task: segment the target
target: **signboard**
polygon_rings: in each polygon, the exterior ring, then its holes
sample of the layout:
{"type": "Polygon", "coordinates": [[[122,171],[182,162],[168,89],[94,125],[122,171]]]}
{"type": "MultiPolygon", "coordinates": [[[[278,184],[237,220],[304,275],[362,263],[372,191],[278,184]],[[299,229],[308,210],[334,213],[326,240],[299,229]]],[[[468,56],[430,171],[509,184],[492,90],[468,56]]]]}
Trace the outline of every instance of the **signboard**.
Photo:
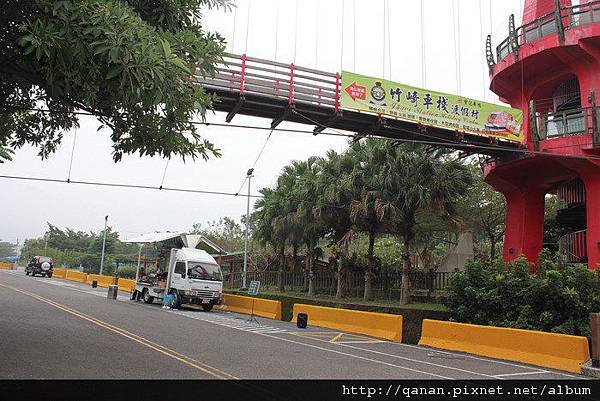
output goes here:
{"type": "Polygon", "coordinates": [[[252,282],[251,280],[248,290],[248,294],[251,295],[257,295],[259,290],[260,282],[261,281],[257,281],[253,280],[252,282]]]}
{"type": "Polygon", "coordinates": [[[460,96],[437,92],[376,78],[343,71],[342,78],[341,108],[369,112],[389,116],[399,120],[418,122],[422,124],[447,129],[456,130],[472,134],[498,138],[511,141],[522,142],[524,138],[523,133],[523,114],[521,110],[471,99],[460,96]]]}

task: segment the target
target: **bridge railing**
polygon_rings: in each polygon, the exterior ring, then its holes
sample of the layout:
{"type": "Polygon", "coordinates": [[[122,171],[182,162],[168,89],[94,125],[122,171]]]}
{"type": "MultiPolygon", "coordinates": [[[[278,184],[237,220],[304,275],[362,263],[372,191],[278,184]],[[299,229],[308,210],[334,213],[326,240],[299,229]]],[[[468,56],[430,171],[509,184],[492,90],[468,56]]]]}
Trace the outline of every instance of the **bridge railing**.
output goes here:
{"type": "Polygon", "coordinates": [[[564,7],[542,16],[537,19],[519,27],[513,32],[496,47],[496,55],[499,62],[511,53],[516,52],[521,45],[535,41],[545,36],[555,33],[559,33],[570,27],[580,26],[597,22],[600,22],[600,1],[594,1],[583,4],[575,5],[564,7]]]}
{"type": "Polygon", "coordinates": [[[340,97],[341,77],[339,73],[332,73],[299,66],[242,55],[227,54],[224,59],[225,63],[218,66],[215,77],[208,77],[196,76],[196,82],[209,89],[226,90],[237,93],[242,97],[250,95],[280,99],[288,104],[303,103],[332,108],[336,113],[339,109],[340,97]]]}
{"type": "Polygon", "coordinates": [[[592,107],[576,108],[558,112],[550,113],[535,113],[536,117],[536,123],[533,129],[537,140],[543,140],[566,136],[580,135],[592,133],[594,144],[598,142],[598,123],[600,115],[600,107],[592,107]]]}

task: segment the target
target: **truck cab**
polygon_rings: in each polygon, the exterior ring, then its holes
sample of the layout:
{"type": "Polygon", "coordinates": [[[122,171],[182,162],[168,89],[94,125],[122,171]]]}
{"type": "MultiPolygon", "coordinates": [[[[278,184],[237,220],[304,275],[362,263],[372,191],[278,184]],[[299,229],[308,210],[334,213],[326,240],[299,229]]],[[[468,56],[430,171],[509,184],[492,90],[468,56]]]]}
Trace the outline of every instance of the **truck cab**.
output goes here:
{"type": "Polygon", "coordinates": [[[158,268],[154,274],[137,274],[136,287],[137,292],[144,302],[153,303],[155,299],[162,300],[166,294],[170,294],[174,297],[171,306],[177,308],[183,304],[196,304],[201,305],[204,311],[210,311],[214,305],[221,304],[221,297],[223,285],[223,278],[221,269],[216,260],[205,251],[193,248],[184,248],[180,249],[171,249],[169,261],[165,269],[158,268]]]}

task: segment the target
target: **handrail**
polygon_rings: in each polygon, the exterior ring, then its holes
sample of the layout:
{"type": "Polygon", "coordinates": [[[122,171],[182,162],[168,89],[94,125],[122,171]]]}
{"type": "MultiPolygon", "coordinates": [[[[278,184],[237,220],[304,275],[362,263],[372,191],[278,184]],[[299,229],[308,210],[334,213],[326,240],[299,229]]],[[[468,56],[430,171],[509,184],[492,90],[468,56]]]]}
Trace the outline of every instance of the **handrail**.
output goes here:
{"type": "Polygon", "coordinates": [[[593,119],[594,113],[598,113],[598,107],[583,107],[551,113],[536,113],[535,123],[532,127],[536,134],[537,140],[542,140],[565,136],[580,135],[589,133],[595,130],[593,119]]]}
{"type": "Polygon", "coordinates": [[[574,263],[578,263],[587,257],[587,230],[585,229],[569,233],[561,237],[558,242],[559,247],[559,251],[561,254],[566,256],[567,262],[574,263]]]}
{"type": "Polygon", "coordinates": [[[197,83],[209,88],[238,93],[241,99],[248,95],[273,98],[282,100],[286,99],[289,106],[297,102],[332,108],[335,114],[340,110],[341,80],[341,73],[331,73],[310,68],[252,57],[227,53],[224,57],[223,62],[216,67],[216,73],[211,77],[196,75],[195,79],[197,83]]]}
{"type": "Polygon", "coordinates": [[[511,34],[496,46],[496,54],[498,62],[513,52],[512,46],[519,47],[526,43],[530,43],[541,38],[554,33],[560,33],[564,29],[600,22],[600,1],[596,0],[584,4],[574,5],[560,8],[560,18],[557,18],[557,10],[548,13],[528,23],[517,28],[515,37],[511,34]],[[557,25],[562,25],[564,19],[568,25],[563,27],[557,25]]]}

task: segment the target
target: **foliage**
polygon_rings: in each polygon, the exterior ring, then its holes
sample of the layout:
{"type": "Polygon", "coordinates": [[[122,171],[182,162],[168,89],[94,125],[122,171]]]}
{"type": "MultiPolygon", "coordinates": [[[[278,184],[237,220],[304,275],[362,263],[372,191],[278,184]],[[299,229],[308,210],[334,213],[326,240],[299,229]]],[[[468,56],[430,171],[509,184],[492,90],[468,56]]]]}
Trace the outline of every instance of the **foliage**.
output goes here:
{"type": "Polygon", "coordinates": [[[219,246],[227,251],[239,251],[243,249],[244,245],[244,235],[245,229],[240,224],[230,217],[223,217],[216,221],[208,222],[208,225],[205,229],[200,222],[193,225],[193,234],[201,234],[211,241],[215,242],[219,246]]]}
{"type": "Polygon", "coordinates": [[[255,229],[252,236],[263,244],[270,244],[278,254],[280,270],[285,267],[286,247],[291,248],[294,261],[297,250],[302,247],[306,253],[307,289],[311,295],[312,266],[319,253],[330,256],[337,271],[338,283],[338,299],[343,294],[339,279],[360,256],[349,254],[350,243],[355,242],[359,245],[366,237],[366,263],[363,269],[365,276],[364,300],[371,299],[371,275],[382,262],[376,251],[383,254],[385,249],[390,256],[384,255],[389,268],[396,261],[395,269],[400,269],[397,238],[402,238],[402,259],[406,273],[410,270],[410,252],[415,252],[416,245],[423,242],[430,244],[435,236],[436,244],[441,242],[438,234],[423,234],[441,226],[447,229],[456,225],[457,207],[471,181],[470,171],[446,152],[425,152],[423,147],[405,146],[391,147],[387,142],[375,139],[352,142],[347,151],[340,154],[330,150],[324,158],[312,157],[305,161],[295,161],[284,168],[274,188],[263,188],[260,192],[264,197],[256,202],[252,219],[255,229]],[[383,235],[387,236],[385,248],[378,239],[383,235]],[[331,246],[330,252],[322,252],[320,246],[331,246]]]}
{"type": "Polygon", "coordinates": [[[0,258],[3,258],[16,256],[16,245],[5,241],[0,241],[0,258]]]}
{"type": "MultiPolygon", "coordinates": [[[[48,228],[42,237],[26,240],[21,251],[21,263],[25,263],[33,256],[40,255],[52,257],[57,267],[64,265],[71,267],[83,266],[86,272],[98,273],[100,269],[103,235],[102,231],[97,233],[77,231],[68,228],[62,229],[48,222],[48,228]]],[[[124,243],[119,240],[117,232],[113,231],[111,227],[107,227],[105,250],[105,259],[103,272],[112,271],[112,262],[124,263],[137,261],[138,246],[134,244],[124,243]]]]}
{"type": "Polygon", "coordinates": [[[592,271],[581,265],[567,265],[549,257],[548,252],[542,252],[536,274],[531,274],[528,262],[523,258],[507,263],[498,260],[492,261],[475,261],[468,264],[465,271],[452,274],[448,304],[453,319],[459,322],[517,328],[589,336],[589,313],[600,311],[600,279],[596,272],[592,271]]]}
{"type": "Polygon", "coordinates": [[[506,203],[503,195],[495,191],[487,184],[483,181],[483,177],[478,166],[472,164],[470,167],[474,178],[472,186],[468,192],[465,202],[460,206],[460,215],[473,231],[475,241],[482,247],[489,248],[489,258],[493,259],[497,256],[496,252],[497,246],[502,241],[505,230],[505,223],[506,203]]]}
{"type": "Polygon", "coordinates": [[[201,138],[192,120],[197,117],[203,118],[215,99],[200,86],[190,84],[190,77],[193,73],[203,76],[214,75],[216,63],[222,60],[225,40],[217,33],[206,32],[201,25],[201,6],[231,8],[231,0],[182,0],[160,1],[128,0],[9,0],[4,2],[0,25],[0,160],[9,159],[13,149],[29,144],[39,147],[39,156],[44,158],[56,150],[65,132],[78,126],[77,111],[84,111],[93,114],[102,125],[112,129],[113,157],[117,162],[126,154],[196,157],[218,156],[219,152],[211,143],[201,138]]]}

